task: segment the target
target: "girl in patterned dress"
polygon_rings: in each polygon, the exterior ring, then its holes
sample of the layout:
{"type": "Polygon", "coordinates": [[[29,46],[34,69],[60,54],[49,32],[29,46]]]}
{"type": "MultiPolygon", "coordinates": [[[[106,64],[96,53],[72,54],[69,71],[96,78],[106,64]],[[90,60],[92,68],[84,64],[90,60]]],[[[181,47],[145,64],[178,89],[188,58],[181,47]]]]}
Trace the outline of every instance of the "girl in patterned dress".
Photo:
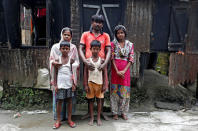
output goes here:
{"type": "Polygon", "coordinates": [[[112,50],[112,63],[111,72],[112,70],[111,79],[111,93],[110,98],[111,104],[111,108],[113,115],[113,119],[117,120],[118,118],[118,114],[120,111],[122,119],[126,120],[128,119],[126,113],[127,113],[129,109],[130,95],[130,66],[133,64],[134,60],[134,45],[130,41],[126,40],[126,29],[123,25],[119,25],[117,26],[116,26],[114,31],[115,35],[115,39],[114,40],[111,44],[112,50]]]}

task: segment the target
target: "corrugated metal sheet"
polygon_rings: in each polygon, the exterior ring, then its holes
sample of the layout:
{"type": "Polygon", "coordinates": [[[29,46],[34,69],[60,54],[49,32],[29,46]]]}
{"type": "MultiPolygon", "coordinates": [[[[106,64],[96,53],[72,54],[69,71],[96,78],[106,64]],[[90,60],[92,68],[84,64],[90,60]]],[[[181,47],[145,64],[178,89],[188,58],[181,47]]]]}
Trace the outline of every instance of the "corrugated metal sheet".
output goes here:
{"type": "Polygon", "coordinates": [[[198,0],[193,0],[195,1],[191,1],[191,6],[190,10],[191,9],[189,14],[190,14],[189,24],[188,31],[188,40],[186,44],[186,52],[190,54],[198,54],[198,36],[197,38],[198,34],[198,0]]]}
{"type": "Polygon", "coordinates": [[[176,53],[171,53],[170,58],[169,75],[169,84],[172,85],[176,85],[180,83],[184,83],[186,80],[186,82],[190,81],[192,82],[196,80],[198,71],[198,55],[193,55],[185,54],[184,56],[175,54],[176,53]]]}
{"type": "Polygon", "coordinates": [[[152,8],[153,0],[127,0],[127,4],[126,5],[124,25],[126,26],[128,34],[128,38],[130,41],[135,43],[135,50],[141,52],[149,52],[150,48],[150,35],[152,23],[152,8]]]}

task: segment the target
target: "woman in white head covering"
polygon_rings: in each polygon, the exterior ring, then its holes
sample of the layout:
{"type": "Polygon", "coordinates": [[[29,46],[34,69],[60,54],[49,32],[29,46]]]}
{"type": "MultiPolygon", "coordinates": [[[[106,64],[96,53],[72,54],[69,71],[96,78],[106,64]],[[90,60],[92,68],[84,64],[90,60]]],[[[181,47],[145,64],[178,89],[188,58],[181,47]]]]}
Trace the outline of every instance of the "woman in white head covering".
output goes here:
{"type": "MultiPolygon", "coordinates": [[[[53,94],[53,109],[54,119],[56,119],[56,95],[54,89],[54,74],[55,76],[54,68],[57,67],[57,68],[62,64],[58,62],[57,61],[61,53],[59,49],[60,49],[60,44],[63,40],[64,41],[70,42],[70,48],[69,57],[71,57],[72,64],[73,80],[75,85],[77,85],[77,81],[79,62],[79,58],[77,49],[75,45],[71,43],[72,37],[72,30],[70,28],[66,27],[62,29],[61,34],[61,40],[57,43],[52,46],[50,54],[50,61],[49,59],[50,65],[50,75],[51,79],[50,84],[52,88],[53,94]]],[[[66,112],[66,108],[65,103],[64,101],[62,108],[63,107],[61,115],[62,120],[65,120],[67,116],[66,112]]],[[[73,102],[72,108],[72,112],[76,111],[75,110],[75,98],[76,97],[72,98],[72,104],[73,102]]]]}

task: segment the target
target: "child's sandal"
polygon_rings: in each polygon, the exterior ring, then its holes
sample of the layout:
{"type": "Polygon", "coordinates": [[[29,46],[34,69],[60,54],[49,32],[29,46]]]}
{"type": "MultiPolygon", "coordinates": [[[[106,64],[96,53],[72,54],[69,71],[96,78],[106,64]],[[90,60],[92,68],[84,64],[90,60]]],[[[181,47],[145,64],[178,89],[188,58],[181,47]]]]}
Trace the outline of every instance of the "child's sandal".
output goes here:
{"type": "Polygon", "coordinates": [[[76,126],[76,124],[72,121],[70,122],[68,122],[68,124],[71,128],[75,128],[76,126]]]}
{"type": "Polygon", "coordinates": [[[53,129],[58,129],[61,125],[61,123],[59,122],[55,122],[57,123],[54,123],[53,129]]]}
{"type": "Polygon", "coordinates": [[[123,114],[121,115],[122,119],[127,120],[128,120],[128,117],[125,115],[123,114]]]}
{"type": "Polygon", "coordinates": [[[118,115],[113,115],[113,118],[114,120],[118,120],[118,115]]]}

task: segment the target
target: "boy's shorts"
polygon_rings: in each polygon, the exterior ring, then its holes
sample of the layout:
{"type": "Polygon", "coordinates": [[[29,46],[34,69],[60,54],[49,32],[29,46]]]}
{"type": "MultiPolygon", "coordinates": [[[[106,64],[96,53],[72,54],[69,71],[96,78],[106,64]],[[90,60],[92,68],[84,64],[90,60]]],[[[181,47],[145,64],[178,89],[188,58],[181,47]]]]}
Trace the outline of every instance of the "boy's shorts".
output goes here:
{"type": "Polygon", "coordinates": [[[93,99],[94,97],[99,98],[104,98],[104,93],[100,92],[102,91],[102,85],[101,85],[91,82],[88,83],[89,90],[87,94],[86,95],[87,99],[93,99]]]}
{"type": "Polygon", "coordinates": [[[75,94],[74,93],[72,90],[72,88],[68,88],[70,89],[58,89],[56,96],[56,99],[61,99],[62,100],[68,98],[74,97],[75,94]]]}

